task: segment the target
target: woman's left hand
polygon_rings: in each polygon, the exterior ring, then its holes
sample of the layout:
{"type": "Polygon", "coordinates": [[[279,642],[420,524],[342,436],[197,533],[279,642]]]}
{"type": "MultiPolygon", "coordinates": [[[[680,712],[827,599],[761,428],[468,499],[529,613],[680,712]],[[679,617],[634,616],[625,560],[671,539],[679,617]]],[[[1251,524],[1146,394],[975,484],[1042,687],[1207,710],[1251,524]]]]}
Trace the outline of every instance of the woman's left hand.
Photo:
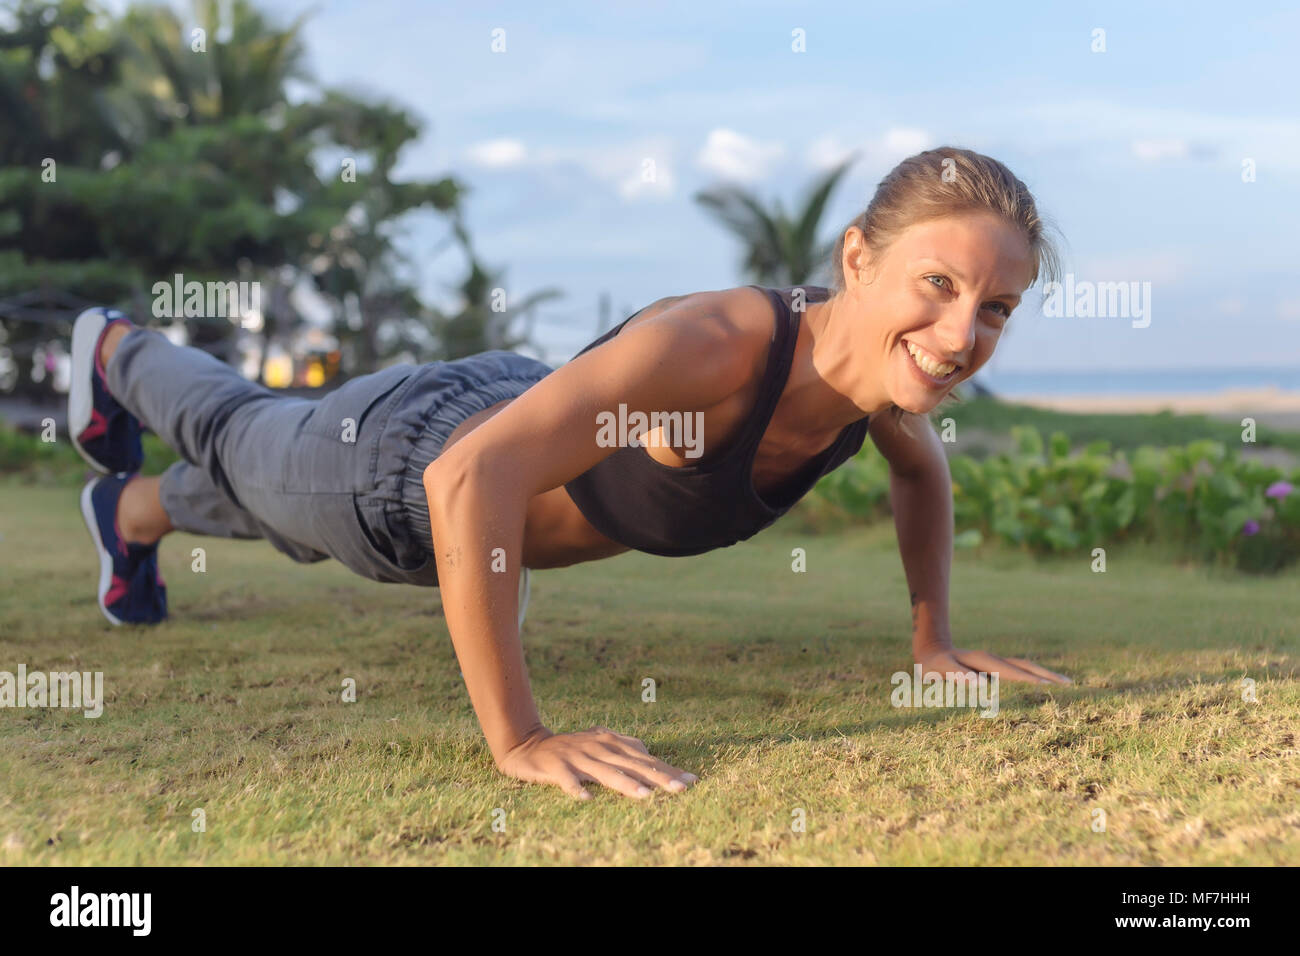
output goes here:
{"type": "Polygon", "coordinates": [[[941,648],[916,655],[916,662],[922,665],[923,679],[934,671],[942,675],[951,672],[968,673],[972,672],[997,673],[1000,681],[1011,681],[1041,684],[1048,683],[1067,685],[1074,683],[1069,677],[1051,671],[1023,658],[1003,658],[985,651],[950,648],[941,648]]]}

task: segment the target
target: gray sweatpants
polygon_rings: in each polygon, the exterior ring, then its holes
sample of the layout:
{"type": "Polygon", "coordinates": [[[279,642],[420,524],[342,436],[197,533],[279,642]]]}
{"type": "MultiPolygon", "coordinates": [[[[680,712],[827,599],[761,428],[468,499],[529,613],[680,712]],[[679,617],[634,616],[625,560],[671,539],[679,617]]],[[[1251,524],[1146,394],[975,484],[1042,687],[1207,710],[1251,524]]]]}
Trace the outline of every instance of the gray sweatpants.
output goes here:
{"type": "Polygon", "coordinates": [[[318,401],[283,396],[247,380],[228,365],[198,349],[177,346],[155,331],[138,328],[124,336],[105,371],[109,392],[182,457],[161,476],[161,502],[174,528],[194,533],[234,538],[263,538],[299,563],[333,558],[361,575],[377,581],[437,585],[437,577],[422,476],[454,428],[472,413],[521,393],[554,370],[540,361],[506,351],[490,351],[455,361],[397,365],[350,381],[318,401]]]}

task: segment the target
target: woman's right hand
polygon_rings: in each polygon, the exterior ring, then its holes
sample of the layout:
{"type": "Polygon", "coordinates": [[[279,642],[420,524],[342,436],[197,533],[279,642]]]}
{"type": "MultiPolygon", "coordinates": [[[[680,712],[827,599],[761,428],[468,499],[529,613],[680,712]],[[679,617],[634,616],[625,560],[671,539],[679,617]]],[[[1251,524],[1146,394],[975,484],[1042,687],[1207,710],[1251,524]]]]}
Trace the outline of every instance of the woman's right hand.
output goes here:
{"type": "Polygon", "coordinates": [[[591,799],[591,794],[583,785],[583,781],[593,781],[635,799],[645,799],[658,788],[674,793],[683,791],[700,778],[653,758],[640,740],[597,726],[581,732],[559,734],[543,731],[511,749],[496,765],[503,774],[527,781],[557,785],[567,793],[579,799],[591,799]]]}

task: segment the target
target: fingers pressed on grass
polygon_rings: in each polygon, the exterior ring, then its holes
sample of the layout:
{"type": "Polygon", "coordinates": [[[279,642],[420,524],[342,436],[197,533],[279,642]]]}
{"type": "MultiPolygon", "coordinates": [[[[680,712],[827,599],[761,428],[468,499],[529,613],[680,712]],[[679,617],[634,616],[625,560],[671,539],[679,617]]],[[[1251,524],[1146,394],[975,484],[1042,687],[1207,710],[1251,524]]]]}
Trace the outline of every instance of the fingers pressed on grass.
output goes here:
{"type": "Polygon", "coordinates": [[[960,678],[967,681],[974,681],[978,680],[978,672],[964,662],[958,661],[954,667],[944,672],[945,678],[960,678]]]}
{"type": "Polygon", "coordinates": [[[555,772],[554,781],[565,793],[578,799],[587,800],[593,799],[590,792],[584,787],[578,773],[571,766],[567,765],[555,772]]]}
{"type": "Polygon", "coordinates": [[[656,758],[634,754],[630,754],[615,747],[607,745],[605,749],[607,753],[600,758],[626,770],[633,771],[659,786],[673,792],[679,792],[685,790],[688,784],[685,773],[656,758]]]}
{"type": "Polygon", "coordinates": [[[960,676],[965,679],[974,679],[976,676],[970,665],[963,661],[953,654],[946,654],[936,661],[931,661],[925,668],[925,674],[938,673],[947,678],[960,676]]]}
{"type": "Polygon", "coordinates": [[[643,754],[649,753],[645,744],[637,738],[615,732],[603,726],[596,726],[580,733],[598,738],[604,742],[611,743],[622,742],[643,754]]]}
{"type": "Polygon", "coordinates": [[[1038,684],[1051,682],[1033,673],[1009,664],[1001,667],[990,668],[990,672],[997,672],[1000,680],[1038,684]]]}
{"type": "Polygon", "coordinates": [[[614,739],[623,743],[642,754],[649,755],[648,749],[642,741],[634,737],[607,730],[601,728],[614,739]]]}
{"type": "Polygon", "coordinates": [[[594,757],[585,756],[574,761],[575,768],[586,777],[602,785],[633,799],[643,799],[651,795],[652,789],[645,781],[632,774],[594,757]]]}
{"type": "Polygon", "coordinates": [[[1032,669],[1010,659],[1006,659],[1006,664],[1001,668],[1000,679],[1039,684],[1049,684],[1055,682],[1032,669]]]}
{"type": "Polygon", "coordinates": [[[924,673],[954,671],[960,669],[962,666],[958,661],[956,657],[951,654],[945,654],[938,657],[927,658],[924,668],[924,673]]]}
{"type": "Polygon", "coordinates": [[[1052,683],[1050,681],[1024,669],[1009,664],[1004,666],[990,668],[990,673],[995,672],[999,674],[999,679],[1005,681],[1038,684],[1052,683]]]}
{"type": "Polygon", "coordinates": [[[1068,677],[1036,664],[1026,659],[1020,658],[1006,658],[1011,662],[1040,676],[1052,682],[1067,684],[1072,683],[1072,680],[1068,677]]]}
{"type": "Polygon", "coordinates": [[[1041,677],[1019,667],[1007,660],[985,652],[979,652],[966,657],[965,663],[969,666],[975,666],[978,670],[988,673],[998,673],[1001,680],[1035,683],[1044,682],[1041,677]]]}

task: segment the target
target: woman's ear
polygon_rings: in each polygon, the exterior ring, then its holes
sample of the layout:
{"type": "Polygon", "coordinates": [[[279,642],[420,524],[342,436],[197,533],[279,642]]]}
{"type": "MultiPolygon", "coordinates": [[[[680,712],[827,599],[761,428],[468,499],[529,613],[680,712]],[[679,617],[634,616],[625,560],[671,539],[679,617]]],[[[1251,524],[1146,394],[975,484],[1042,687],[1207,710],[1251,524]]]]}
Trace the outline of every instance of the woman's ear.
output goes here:
{"type": "Polygon", "coordinates": [[[856,286],[869,284],[875,278],[872,273],[873,255],[865,239],[865,235],[858,226],[850,226],[844,235],[841,265],[846,291],[852,289],[856,286]]]}

